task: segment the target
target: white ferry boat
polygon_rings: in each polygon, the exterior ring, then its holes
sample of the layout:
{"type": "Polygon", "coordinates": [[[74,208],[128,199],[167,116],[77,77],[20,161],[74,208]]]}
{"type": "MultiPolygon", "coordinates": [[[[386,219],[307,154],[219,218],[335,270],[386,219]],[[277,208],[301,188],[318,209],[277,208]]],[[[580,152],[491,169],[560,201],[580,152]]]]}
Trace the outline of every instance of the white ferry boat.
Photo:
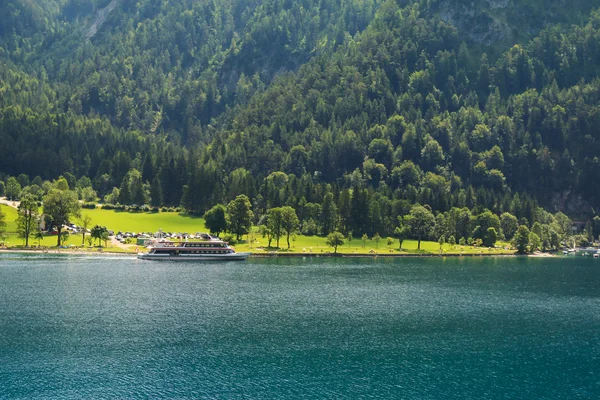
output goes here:
{"type": "Polygon", "coordinates": [[[212,238],[208,235],[202,235],[206,240],[200,240],[180,242],[172,242],[164,240],[153,241],[148,247],[149,251],[145,253],[138,253],[138,258],[145,260],[185,261],[214,261],[245,260],[251,253],[248,252],[238,253],[227,243],[219,239],[212,238]]]}

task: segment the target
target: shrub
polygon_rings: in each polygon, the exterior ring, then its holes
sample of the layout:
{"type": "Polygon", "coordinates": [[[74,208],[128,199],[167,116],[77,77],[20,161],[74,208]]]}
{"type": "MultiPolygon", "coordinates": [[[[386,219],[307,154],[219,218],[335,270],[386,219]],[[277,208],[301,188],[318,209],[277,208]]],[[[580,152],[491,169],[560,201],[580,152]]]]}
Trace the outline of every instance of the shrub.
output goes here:
{"type": "Polygon", "coordinates": [[[83,203],[81,207],[85,209],[94,209],[96,208],[96,204],[92,202],[85,202],[87,203],[83,203]]]}
{"type": "Polygon", "coordinates": [[[225,234],[222,239],[226,242],[230,244],[230,245],[234,245],[238,243],[237,242],[235,236],[231,234],[225,234]]]}

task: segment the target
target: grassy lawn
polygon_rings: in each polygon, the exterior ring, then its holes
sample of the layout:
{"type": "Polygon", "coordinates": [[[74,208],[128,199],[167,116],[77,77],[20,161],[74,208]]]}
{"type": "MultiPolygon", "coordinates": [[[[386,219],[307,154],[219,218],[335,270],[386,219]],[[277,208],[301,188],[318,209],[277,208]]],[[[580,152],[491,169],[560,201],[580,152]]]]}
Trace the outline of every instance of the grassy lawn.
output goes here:
{"type": "MultiPolygon", "coordinates": [[[[93,225],[97,224],[106,226],[109,230],[128,232],[156,232],[160,227],[165,232],[207,232],[203,218],[171,212],[163,213],[132,213],[120,211],[96,209],[95,210],[83,209],[82,214],[90,215],[93,225]]],[[[512,254],[515,250],[491,249],[457,245],[453,247],[445,243],[441,251],[438,242],[421,241],[421,250],[417,252],[417,240],[404,240],[401,252],[396,238],[391,246],[387,246],[387,238],[383,238],[377,243],[372,240],[368,240],[364,243],[360,238],[354,238],[351,242],[345,241],[344,245],[338,247],[338,253],[351,254],[419,254],[512,254]]],[[[250,251],[257,254],[275,251],[312,254],[333,253],[333,248],[326,245],[324,237],[298,235],[290,239],[290,249],[288,250],[285,236],[280,238],[279,249],[276,248],[276,242],[272,240],[271,249],[267,247],[267,239],[258,234],[256,226],[251,235],[244,236],[244,241],[235,246],[237,251],[250,251]]],[[[16,210],[8,206],[0,205],[6,217],[9,234],[7,244],[12,247],[22,245],[23,241],[16,236],[16,210]]],[[[56,246],[56,236],[49,235],[42,240],[41,245],[47,247],[56,246]]],[[[81,235],[71,235],[65,245],[72,245],[81,246],[81,235]]],[[[126,250],[115,247],[110,247],[105,250],[113,251],[126,252],[126,250]]],[[[37,246],[37,240],[31,238],[30,245],[37,246]]],[[[130,246],[132,251],[136,246],[130,246]]],[[[505,242],[498,244],[504,246],[505,242]]]]}
{"type": "Polygon", "coordinates": [[[17,211],[15,208],[2,204],[0,204],[0,208],[4,214],[5,216],[5,220],[7,224],[7,231],[10,232],[14,232],[16,231],[16,227],[17,211]]]}
{"type": "MultiPolygon", "coordinates": [[[[391,246],[387,246],[387,239],[383,238],[377,243],[372,240],[367,240],[363,248],[363,241],[359,238],[355,238],[350,242],[346,241],[344,245],[338,247],[338,253],[351,254],[430,254],[513,254],[515,250],[511,250],[480,248],[476,247],[444,244],[441,252],[439,242],[427,241],[421,241],[421,250],[417,251],[418,242],[414,240],[404,240],[402,247],[399,251],[397,239],[391,246]]],[[[244,236],[245,242],[237,244],[235,247],[237,251],[249,251],[258,254],[276,251],[283,252],[304,253],[308,254],[333,253],[335,249],[325,244],[326,240],[324,237],[312,236],[297,236],[295,240],[290,240],[290,249],[288,250],[285,238],[280,239],[279,250],[276,247],[276,242],[272,240],[271,249],[267,247],[268,243],[267,239],[257,234],[254,236],[255,242],[250,245],[250,239],[244,236]]]]}
{"type": "Polygon", "coordinates": [[[202,218],[173,212],[157,213],[132,213],[121,211],[97,209],[93,210],[83,208],[82,213],[90,216],[92,220],[92,225],[101,225],[105,226],[110,230],[126,232],[155,232],[161,229],[165,232],[186,232],[191,233],[207,231],[202,218]]]}

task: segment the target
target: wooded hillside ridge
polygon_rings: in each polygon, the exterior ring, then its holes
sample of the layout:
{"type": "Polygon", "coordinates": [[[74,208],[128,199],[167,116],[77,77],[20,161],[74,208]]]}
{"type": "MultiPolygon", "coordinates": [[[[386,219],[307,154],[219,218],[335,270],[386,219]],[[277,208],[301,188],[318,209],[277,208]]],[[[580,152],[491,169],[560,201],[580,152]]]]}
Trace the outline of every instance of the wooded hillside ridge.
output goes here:
{"type": "Polygon", "coordinates": [[[7,189],[12,176],[39,198],[47,191],[43,184],[64,177],[70,189],[82,187],[81,197],[113,203],[176,207],[201,215],[217,204],[226,204],[242,193],[251,199],[257,220],[272,208],[290,206],[299,211],[307,204],[335,203],[361,197],[372,209],[369,224],[381,217],[394,221],[414,204],[428,205],[434,214],[467,207],[476,216],[486,209],[498,216],[507,211],[534,227],[538,206],[553,214],[562,212],[577,220],[592,221],[600,203],[600,186],[595,183],[600,171],[600,79],[600,13],[577,1],[565,13],[557,13],[558,0],[465,2],[461,0],[417,1],[247,1],[235,0],[119,1],[90,41],[81,36],[97,11],[110,1],[46,0],[35,3],[12,0],[4,3],[0,27],[0,177],[7,189]],[[532,27],[491,43],[473,39],[459,22],[443,13],[453,7],[510,24],[508,16],[517,13],[532,27]]]}

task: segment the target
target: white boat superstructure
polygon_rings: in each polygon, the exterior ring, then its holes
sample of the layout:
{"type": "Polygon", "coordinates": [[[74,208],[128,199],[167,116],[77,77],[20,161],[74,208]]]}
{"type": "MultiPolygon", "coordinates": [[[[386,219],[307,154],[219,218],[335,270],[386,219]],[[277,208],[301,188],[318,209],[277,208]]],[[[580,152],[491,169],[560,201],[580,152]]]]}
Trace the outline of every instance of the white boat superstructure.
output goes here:
{"type": "Polygon", "coordinates": [[[228,243],[205,234],[202,240],[179,242],[174,242],[163,240],[157,240],[152,242],[148,247],[149,251],[145,253],[139,253],[137,258],[147,260],[184,261],[196,261],[201,260],[212,261],[221,260],[219,261],[232,260],[245,260],[251,253],[247,252],[241,253],[237,253],[228,243]]]}

